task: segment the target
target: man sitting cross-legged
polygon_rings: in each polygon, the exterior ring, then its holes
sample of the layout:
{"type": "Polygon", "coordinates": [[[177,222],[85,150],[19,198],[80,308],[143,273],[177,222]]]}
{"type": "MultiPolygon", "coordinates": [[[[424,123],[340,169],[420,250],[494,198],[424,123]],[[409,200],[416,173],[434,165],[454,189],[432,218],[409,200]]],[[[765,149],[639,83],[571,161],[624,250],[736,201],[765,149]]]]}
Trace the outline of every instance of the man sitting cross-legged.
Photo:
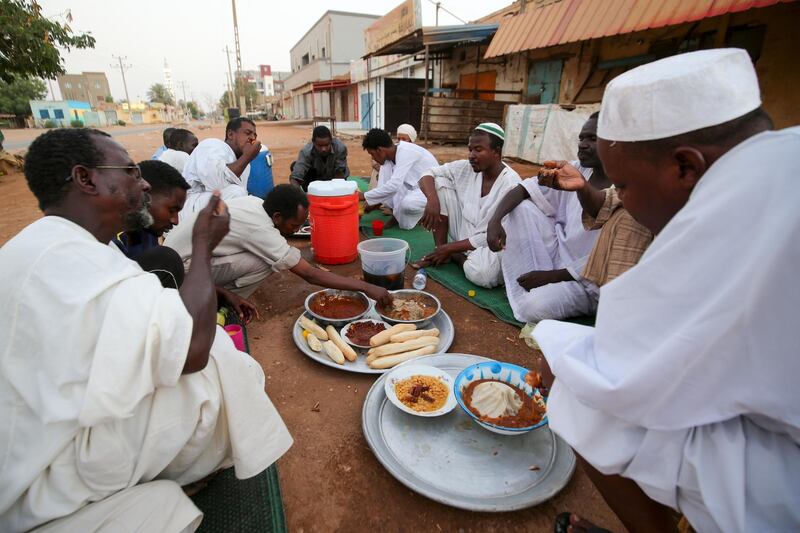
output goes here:
{"type": "MultiPolygon", "coordinates": [[[[598,286],[582,277],[584,267],[598,236],[599,231],[588,231],[583,227],[581,202],[575,193],[541,186],[536,178],[531,178],[516,186],[500,201],[488,226],[488,242],[492,250],[504,250],[502,265],[508,299],[517,320],[524,322],[536,322],[548,318],[563,318],[593,313],[596,309],[599,293],[598,286]]],[[[578,160],[573,166],[579,170],[582,179],[601,189],[610,185],[596,152],[597,115],[595,112],[585,123],[579,135],[578,160]]]]}
{"type": "MultiPolygon", "coordinates": [[[[227,204],[231,219],[230,231],[213,251],[211,262],[212,276],[217,284],[243,297],[249,297],[271,273],[288,270],[310,283],[326,287],[364,292],[373,299],[388,303],[390,294],[383,288],[353,278],[342,276],[316,268],[301,257],[300,250],[289,245],[286,238],[292,236],[307,219],[309,202],[306,195],[300,188],[293,185],[283,184],[275,187],[264,200],[254,196],[233,199],[227,204]]],[[[188,269],[193,262],[192,231],[194,216],[184,221],[168,234],[164,244],[176,250],[188,269]]]]}
{"type": "Polygon", "coordinates": [[[430,169],[420,180],[420,186],[427,199],[427,203],[422,221],[424,227],[432,231],[436,248],[415,265],[421,267],[454,261],[463,267],[466,278],[476,285],[489,288],[502,284],[501,256],[488,248],[486,233],[488,222],[498,203],[508,191],[520,183],[519,175],[502,161],[502,150],[504,139],[504,132],[498,124],[484,123],[475,128],[469,139],[469,159],[452,162],[430,169]]]}
{"type": "Polygon", "coordinates": [[[162,287],[160,281],[108,244],[130,218],[145,212],[148,185],[126,151],[103,131],[80,129],[56,129],[39,136],[31,145],[25,161],[25,177],[45,216],[25,228],[0,249],[0,413],[4,422],[0,426],[0,532],[20,532],[43,526],[40,531],[190,531],[196,529],[202,514],[180,488],[232,464],[239,479],[256,476],[284,454],[293,443],[286,427],[264,391],[264,374],[258,362],[235,348],[226,332],[215,324],[217,302],[210,271],[211,252],[228,230],[229,214],[217,194],[198,215],[193,230],[193,262],[179,291],[162,287]]]}
{"type": "MultiPolygon", "coordinates": [[[[125,231],[118,233],[113,242],[126,256],[135,261],[146,271],[157,275],[165,287],[179,289],[184,278],[184,267],[180,256],[171,248],[159,245],[159,239],[178,224],[178,215],[184,204],[189,186],[177,170],[164,162],[148,160],[140,162],[139,166],[142,176],[150,185],[148,208],[149,217],[136,217],[126,221],[125,231]]],[[[245,324],[258,315],[256,307],[246,299],[220,286],[215,286],[218,299],[230,306],[245,324]]]]}

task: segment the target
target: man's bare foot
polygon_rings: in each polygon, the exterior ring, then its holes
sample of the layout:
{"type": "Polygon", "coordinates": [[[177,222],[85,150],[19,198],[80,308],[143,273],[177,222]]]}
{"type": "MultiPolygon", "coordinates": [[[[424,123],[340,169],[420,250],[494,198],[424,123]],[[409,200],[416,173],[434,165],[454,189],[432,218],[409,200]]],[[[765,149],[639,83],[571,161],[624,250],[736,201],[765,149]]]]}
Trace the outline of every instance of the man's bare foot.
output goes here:
{"type": "Polygon", "coordinates": [[[182,488],[185,494],[190,497],[198,493],[202,490],[206,488],[211,480],[217,475],[219,471],[216,471],[203,478],[195,482],[182,486],[182,488]]]}
{"type": "Polygon", "coordinates": [[[396,219],[393,215],[389,220],[384,223],[384,229],[387,229],[395,226],[398,224],[396,219]]]}

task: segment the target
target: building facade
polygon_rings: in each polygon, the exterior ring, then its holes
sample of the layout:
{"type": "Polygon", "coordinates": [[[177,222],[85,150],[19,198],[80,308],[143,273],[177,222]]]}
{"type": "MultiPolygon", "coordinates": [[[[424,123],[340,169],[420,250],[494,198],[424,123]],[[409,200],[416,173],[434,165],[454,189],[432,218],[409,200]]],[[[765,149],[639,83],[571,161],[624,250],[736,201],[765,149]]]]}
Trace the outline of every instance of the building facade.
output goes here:
{"type": "Polygon", "coordinates": [[[359,59],[364,53],[364,30],[380,17],[373,15],[328,10],[290,50],[291,76],[284,80],[284,95],[288,94],[290,104],[283,107],[289,118],[311,118],[315,116],[334,116],[335,104],[331,106],[332,99],[330,94],[316,92],[313,87],[314,83],[330,81],[349,74],[351,61],[359,59]]]}
{"type": "Polygon", "coordinates": [[[67,74],[57,77],[57,80],[61,94],[62,99],[69,101],[78,101],[87,102],[93,106],[106,102],[106,99],[111,99],[111,94],[109,84],[105,73],[101,72],[84,72],[81,74],[67,74]]]}

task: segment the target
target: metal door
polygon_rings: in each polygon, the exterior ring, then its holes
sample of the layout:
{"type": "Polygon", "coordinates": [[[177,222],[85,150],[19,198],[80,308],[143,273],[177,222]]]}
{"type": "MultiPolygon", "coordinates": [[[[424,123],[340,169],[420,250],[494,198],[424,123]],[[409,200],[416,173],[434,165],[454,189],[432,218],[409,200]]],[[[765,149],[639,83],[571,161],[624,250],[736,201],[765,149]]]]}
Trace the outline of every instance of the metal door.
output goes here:
{"type": "Polygon", "coordinates": [[[545,104],[558,103],[559,96],[560,82],[563,64],[563,60],[554,60],[550,61],[537,62],[530,65],[527,90],[527,101],[531,104],[545,104]]]}
{"type": "Polygon", "coordinates": [[[371,121],[373,103],[372,105],[373,96],[372,93],[362,93],[360,96],[361,129],[367,130],[372,128],[372,119],[371,121]]]}

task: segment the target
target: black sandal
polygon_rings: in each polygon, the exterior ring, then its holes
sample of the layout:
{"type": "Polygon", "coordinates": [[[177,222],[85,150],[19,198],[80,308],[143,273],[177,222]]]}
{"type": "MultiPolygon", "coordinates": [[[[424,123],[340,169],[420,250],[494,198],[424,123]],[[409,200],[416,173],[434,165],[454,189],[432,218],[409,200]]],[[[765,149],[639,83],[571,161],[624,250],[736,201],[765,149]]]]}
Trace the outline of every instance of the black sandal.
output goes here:
{"type": "MultiPolygon", "coordinates": [[[[567,533],[570,523],[570,519],[571,513],[567,512],[561,512],[556,518],[554,526],[554,533],[567,533]]],[[[610,530],[594,526],[587,529],[587,533],[611,533],[610,530]]]]}

